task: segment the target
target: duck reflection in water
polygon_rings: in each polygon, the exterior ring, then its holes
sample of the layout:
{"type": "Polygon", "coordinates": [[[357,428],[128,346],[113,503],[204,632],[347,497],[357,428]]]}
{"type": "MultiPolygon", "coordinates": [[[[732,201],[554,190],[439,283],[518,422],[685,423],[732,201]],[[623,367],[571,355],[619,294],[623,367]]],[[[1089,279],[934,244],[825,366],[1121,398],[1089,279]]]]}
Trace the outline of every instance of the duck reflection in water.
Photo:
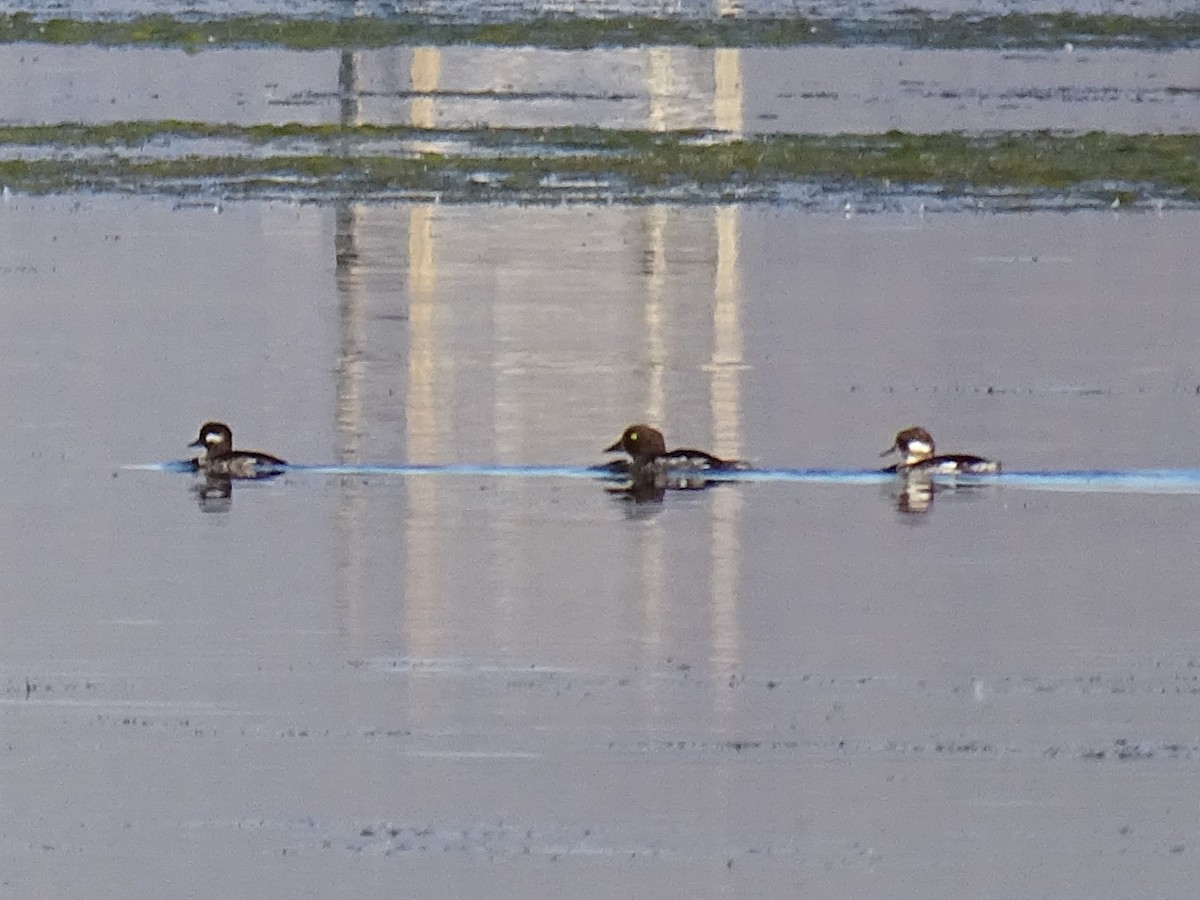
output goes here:
{"type": "Polygon", "coordinates": [[[667,490],[701,490],[718,483],[717,479],[706,477],[705,472],[745,471],[751,468],[742,460],[726,460],[704,451],[687,448],[667,450],[664,437],[658,429],[645,424],[634,424],[626,428],[620,437],[603,452],[623,452],[628,454],[629,460],[618,460],[596,467],[597,471],[628,479],[628,484],[620,488],[609,488],[609,493],[620,494],[636,502],[661,502],[667,490]]]}
{"type": "Polygon", "coordinates": [[[226,475],[220,475],[206,474],[202,481],[192,485],[191,489],[195,496],[200,510],[207,513],[218,513],[227,512],[232,506],[232,478],[226,475]]]}
{"type": "Polygon", "coordinates": [[[937,488],[929,472],[917,471],[901,473],[894,484],[890,485],[888,490],[898,512],[907,515],[921,515],[929,512],[933,505],[937,488]]]}

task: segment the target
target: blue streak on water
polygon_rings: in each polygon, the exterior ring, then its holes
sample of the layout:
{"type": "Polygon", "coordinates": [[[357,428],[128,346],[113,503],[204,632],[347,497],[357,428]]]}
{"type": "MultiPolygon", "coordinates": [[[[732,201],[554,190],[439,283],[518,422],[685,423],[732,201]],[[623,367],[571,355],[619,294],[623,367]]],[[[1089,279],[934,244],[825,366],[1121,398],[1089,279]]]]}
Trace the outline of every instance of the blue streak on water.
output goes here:
{"type": "Polygon", "coordinates": [[[995,476],[981,477],[979,481],[1035,490],[1088,491],[1104,492],[1200,494],[1200,469],[1147,469],[1143,470],[1069,470],[1049,472],[1014,471],[995,476]]]}
{"type": "MultiPolygon", "coordinates": [[[[995,475],[956,476],[934,475],[935,483],[965,485],[995,485],[1022,489],[1078,492],[1097,491],[1148,493],[1200,494],[1200,469],[1095,470],[1084,469],[1055,471],[1010,471],[995,475]]],[[[400,464],[373,463],[317,465],[291,464],[284,467],[284,473],[349,476],[422,476],[427,475],[622,480],[609,471],[583,466],[474,464],[400,464]]],[[[695,473],[711,481],[847,484],[884,484],[897,479],[896,475],[875,470],[820,468],[776,468],[695,473]]],[[[125,466],[130,469],[194,473],[194,468],[188,460],[125,466]]]]}
{"type": "Polygon", "coordinates": [[[397,475],[404,476],[427,475],[521,477],[593,478],[604,478],[608,474],[584,467],[537,465],[463,464],[383,464],[369,463],[348,465],[289,465],[286,470],[317,474],[348,475],[397,475]]]}

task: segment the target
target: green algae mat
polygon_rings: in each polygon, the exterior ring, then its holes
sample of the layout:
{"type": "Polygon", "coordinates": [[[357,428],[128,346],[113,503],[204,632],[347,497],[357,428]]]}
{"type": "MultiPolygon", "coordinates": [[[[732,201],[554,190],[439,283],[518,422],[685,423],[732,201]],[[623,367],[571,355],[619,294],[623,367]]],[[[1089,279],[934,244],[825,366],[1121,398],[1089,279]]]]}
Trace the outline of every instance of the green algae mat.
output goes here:
{"type": "Polygon", "coordinates": [[[53,125],[0,128],[0,181],[9,190],[32,193],[103,191],[288,197],[317,200],[339,197],[386,199],[432,195],[443,201],[547,201],[565,199],[637,202],[805,201],[841,192],[860,198],[908,195],[941,202],[989,199],[1001,206],[1193,205],[1200,202],[1200,135],[1062,135],[1044,132],[984,134],[773,135],[739,139],[708,132],[653,132],[591,128],[475,129],[428,130],[406,126],[241,126],[167,121],[97,125],[53,125]]]}
{"type": "Polygon", "coordinates": [[[713,18],[645,17],[592,18],[549,15],[516,22],[476,23],[431,21],[417,16],[304,19],[270,16],[239,16],[206,20],[159,15],[116,20],[87,20],[39,17],[20,12],[0,15],[0,41],[74,45],[178,47],[191,50],[207,47],[258,46],[291,49],[360,49],[416,44],[442,46],[462,44],[577,49],[663,45],[703,47],[796,46],[806,44],[859,45],[885,44],[913,48],[1014,48],[1047,49],[1069,44],[1098,48],[1171,49],[1200,46],[1200,13],[1189,11],[1171,16],[1141,16],[1064,13],[938,16],[915,9],[876,19],[831,19],[800,16],[756,18],[728,17],[713,18]]]}

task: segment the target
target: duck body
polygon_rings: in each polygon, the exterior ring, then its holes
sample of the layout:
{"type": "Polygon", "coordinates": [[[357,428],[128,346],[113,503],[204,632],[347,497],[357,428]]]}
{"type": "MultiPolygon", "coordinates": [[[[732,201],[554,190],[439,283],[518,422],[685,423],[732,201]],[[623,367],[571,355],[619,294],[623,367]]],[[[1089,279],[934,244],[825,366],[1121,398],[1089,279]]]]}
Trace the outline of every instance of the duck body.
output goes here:
{"type": "Polygon", "coordinates": [[[626,452],[631,459],[616,461],[601,468],[606,472],[629,477],[635,486],[652,486],[674,489],[699,489],[713,484],[712,480],[704,477],[704,472],[723,471],[742,471],[751,468],[745,461],[723,459],[705,451],[689,448],[666,449],[665,439],[659,430],[644,424],[635,424],[626,428],[619,439],[603,452],[626,452]]]}
{"type": "Polygon", "coordinates": [[[899,471],[922,472],[933,474],[971,474],[975,475],[998,474],[1002,471],[1000,462],[968,454],[947,454],[932,457],[912,464],[899,466],[899,471]]]}
{"type": "Polygon", "coordinates": [[[892,445],[880,455],[898,453],[903,457],[903,461],[885,468],[884,472],[903,474],[909,473],[982,475],[997,474],[1001,472],[1001,464],[997,461],[970,454],[937,454],[934,440],[927,430],[917,425],[897,432],[892,445]]]}
{"type": "Polygon", "coordinates": [[[263,452],[234,449],[231,429],[225,423],[210,421],[201,426],[198,438],[188,447],[205,449],[204,455],[192,461],[196,469],[211,477],[246,479],[259,479],[279,475],[287,464],[285,460],[263,452]]]}

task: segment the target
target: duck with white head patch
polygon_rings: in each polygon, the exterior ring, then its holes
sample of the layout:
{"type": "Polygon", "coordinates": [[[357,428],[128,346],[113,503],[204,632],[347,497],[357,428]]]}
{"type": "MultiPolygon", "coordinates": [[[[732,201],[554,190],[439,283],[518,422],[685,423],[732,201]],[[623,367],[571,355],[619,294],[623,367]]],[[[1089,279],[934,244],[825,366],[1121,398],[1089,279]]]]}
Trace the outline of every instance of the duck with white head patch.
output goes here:
{"type": "Polygon", "coordinates": [[[198,437],[189,447],[205,449],[204,455],[193,460],[196,469],[208,475],[242,479],[256,479],[278,475],[287,464],[285,460],[263,452],[233,449],[232,430],[224,422],[210,421],[202,425],[198,437]]]}
{"type": "Polygon", "coordinates": [[[881,456],[897,453],[903,457],[902,461],[884,469],[884,471],[897,473],[922,472],[934,474],[963,474],[974,475],[997,474],[1002,470],[999,462],[971,454],[937,454],[934,441],[930,433],[922,427],[915,426],[898,431],[893,443],[881,456]]]}

